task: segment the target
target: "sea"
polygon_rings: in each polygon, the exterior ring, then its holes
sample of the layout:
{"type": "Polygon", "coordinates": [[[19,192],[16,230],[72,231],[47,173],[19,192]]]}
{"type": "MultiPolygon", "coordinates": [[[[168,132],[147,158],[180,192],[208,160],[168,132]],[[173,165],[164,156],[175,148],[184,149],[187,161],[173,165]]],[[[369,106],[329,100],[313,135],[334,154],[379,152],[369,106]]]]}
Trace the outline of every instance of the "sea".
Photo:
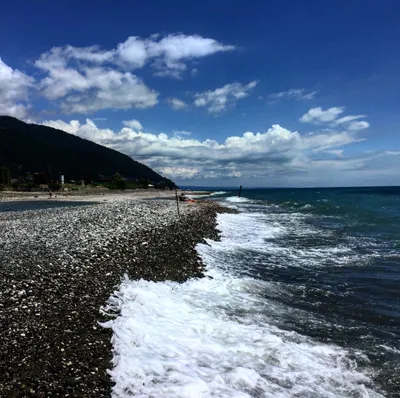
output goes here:
{"type": "Polygon", "coordinates": [[[283,397],[327,398],[342,397],[365,398],[400,397],[400,187],[374,187],[368,188],[270,189],[244,189],[239,199],[237,190],[219,189],[210,199],[238,210],[239,214],[218,214],[218,228],[221,232],[221,240],[199,244],[196,249],[207,267],[206,278],[190,280],[182,284],[171,282],[158,283],[125,279],[111,304],[121,313],[109,326],[113,328],[114,369],[110,372],[115,382],[114,397],[283,397]]]}

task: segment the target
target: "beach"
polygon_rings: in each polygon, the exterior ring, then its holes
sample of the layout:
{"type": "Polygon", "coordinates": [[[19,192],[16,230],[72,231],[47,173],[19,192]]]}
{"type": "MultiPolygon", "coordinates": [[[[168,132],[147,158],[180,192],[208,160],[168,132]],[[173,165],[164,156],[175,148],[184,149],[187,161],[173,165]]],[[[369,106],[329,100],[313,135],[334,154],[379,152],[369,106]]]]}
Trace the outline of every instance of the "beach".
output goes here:
{"type": "MultiPolygon", "coordinates": [[[[175,193],[169,192],[164,200],[152,192],[149,196],[158,200],[142,198],[148,194],[102,195],[98,204],[23,211],[0,211],[1,238],[0,243],[0,334],[1,346],[0,367],[4,370],[0,384],[1,397],[41,397],[54,396],[105,397],[110,396],[113,383],[106,369],[112,369],[111,329],[101,326],[110,318],[102,310],[125,274],[132,280],[171,281],[181,282],[203,276],[204,266],[194,247],[206,238],[217,239],[216,212],[226,211],[215,203],[200,201],[194,204],[180,203],[180,218],[174,201],[167,199],[175,193]]],[[[99,198],[88,195],[81,199],[92,201],[99,198]]]]}
{"type": "Polygon", "coordinates": [[[263,396],[332,398],[358,397],[367,398],[398,397],[400,367],[398,285],[399,188],[344,189],[245,190],[240,198],[232,191],[216,191],[193,202],[179,202],[180,218],[173,195],[142,198],[130,193],[99,196],[105,201],[88,196],[89,200],[58,201],[54,199],[2,202],[16,208],[0,211],[1,240],[0,311],[1,368],[5,370],[0,386],[0,396],[11,397],[186,397],[259,397],[263,396]]]}
{"type": "Polygon", "coordinates": [[[79,190],[63,192],[65,191],[53,192],[51,198],[48,191],[36,192],[0,191],[0,202],[23,201],[38,201],[42,200],[61,201],[82,201],[113,202],[125,199],[142,199],[159,197],[160,198],[175,198],[175,191],[164,190],[146,189],[127,190],[121,191],[96,188],[90,189],[84,189],[79,190]]]}
{"type": "MultiPolygon", "coordinates": [[[[0,203],[4,202],[25,201],[39,201],[43,200],[60,201],[74,201],[97,202],[113,202],[126,199],[148,199],[150,198],[175,199],[175,190],[169,190],[145,189],[123,190],[110,190],[102,188],[87,188],[79,190],[63,192],[65,191],[53,192],[51,198],[49,192],[43,191],[44,192],[4,191],[0,191],[0,203]]],[[[181,193],[195,197],[205,198],[214,192],[210,191],[195,191],[187,190],[183,191],[178,189],[176,194],[181,195],[181,193]]]]}

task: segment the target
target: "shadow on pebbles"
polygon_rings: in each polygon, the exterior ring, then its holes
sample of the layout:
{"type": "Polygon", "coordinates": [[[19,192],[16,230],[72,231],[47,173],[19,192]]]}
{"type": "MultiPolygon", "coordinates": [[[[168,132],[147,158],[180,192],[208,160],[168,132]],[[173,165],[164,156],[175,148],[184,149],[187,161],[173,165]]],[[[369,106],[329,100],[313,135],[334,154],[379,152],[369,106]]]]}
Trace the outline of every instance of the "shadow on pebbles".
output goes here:
{"type": "Polygon", "coordinates": [[[108,397],[111,393],[112,382],[106,372],[111,366],[111,330],[103,328],[97,323],[104,321],[99,311],[119,283],[124,273],[135,279],[184,281],[192,277],[201,277],[204,268],[194,246],[206,238],[217,239],[216,213],[230,211],[213,202],[201,202],[181,205],[181,218],[177,218],[176,203],[168,200],[126,200],[110,203],[81,207],[19,212],[0,213],[0,397],[108,397]]]}

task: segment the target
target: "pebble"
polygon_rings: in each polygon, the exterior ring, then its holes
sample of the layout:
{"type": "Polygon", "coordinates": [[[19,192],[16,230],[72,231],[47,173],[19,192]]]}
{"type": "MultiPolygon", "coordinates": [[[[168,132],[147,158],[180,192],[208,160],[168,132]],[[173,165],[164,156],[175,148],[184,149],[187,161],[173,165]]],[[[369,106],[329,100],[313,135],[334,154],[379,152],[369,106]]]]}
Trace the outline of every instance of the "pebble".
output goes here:
{"type": "Polygon", "coordinates": [[[0,243],[0,340],[2,344],[0,359],[0,369],[7,369],[0,379],[0,396],[75,397],[107,397],[111,395],[112,383],[107,372],[112,366],[111,330],[97,326],[114,314],[108,314],[104,306],[126,272],[130,278],[160,281],[167,279],[182,282],[192,277],[202,277],[203,267],[194,246],[205,238],[217,239],[215,216],[217,211],[226,211],[214,203],[181,204],[181,216],[178,220],[175,202],[170,200],[118,200],[118,201],[85,206],[18,212],[0,213],[1,238],[0,243]]]}

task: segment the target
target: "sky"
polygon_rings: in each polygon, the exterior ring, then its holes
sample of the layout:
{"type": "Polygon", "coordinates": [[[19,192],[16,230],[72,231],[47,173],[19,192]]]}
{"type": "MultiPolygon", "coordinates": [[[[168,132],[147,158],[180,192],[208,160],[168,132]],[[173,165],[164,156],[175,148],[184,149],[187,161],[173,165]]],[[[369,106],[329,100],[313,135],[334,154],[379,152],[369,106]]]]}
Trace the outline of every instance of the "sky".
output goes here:
{"type": "Polygon", "coordinates": [[[40,0],[33,2],[16,0],[2,4],[0,16],[0,115],[10,115],[26,121],[54,127],[120,151],[147,165],[180,185],[214,186],[283,187],[400,185],[400,79],[399,22],[400,4],[396,1],[346,0],[269,1],[205,0],[200,2],[190,1],[56,1],[40,0]]]}

